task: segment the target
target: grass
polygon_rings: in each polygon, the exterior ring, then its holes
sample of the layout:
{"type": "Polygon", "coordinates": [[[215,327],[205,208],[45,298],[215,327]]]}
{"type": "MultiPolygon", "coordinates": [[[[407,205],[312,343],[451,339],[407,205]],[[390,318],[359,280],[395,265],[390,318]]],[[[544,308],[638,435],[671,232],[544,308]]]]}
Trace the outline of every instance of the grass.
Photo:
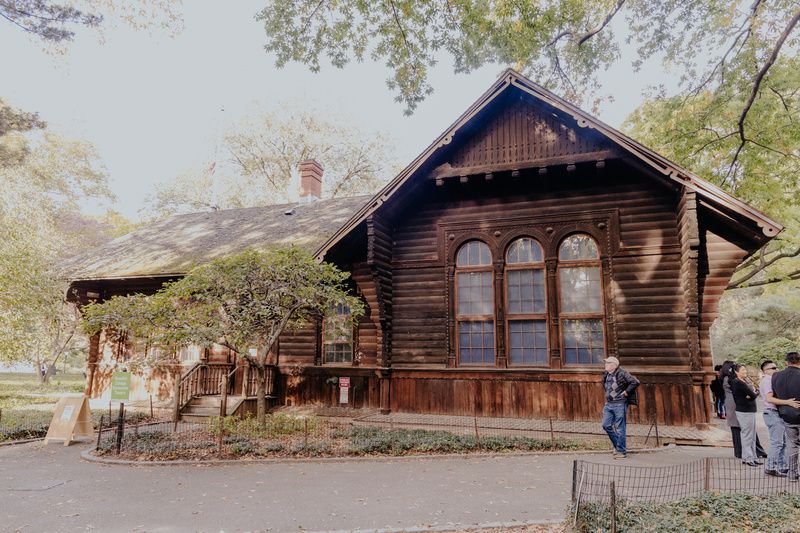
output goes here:
{"type": "MultiPolygon", "coordinates": [[[[54,404],[66,393],[82,393],[85,385],[83,374],[58,374],[52,378],[50,384],[41,385],[36,374],[0,373],[0,442],[44,437],[53,415],[52,409],[37,409],[36,406],[54,404]]],[[[96,428],[99,424],[101,415],[109,416],[106,409],[91,412],[96,428]]],[[[129,422],[135,423],[143,419],[143,415],[130,413],[126,418],[129,422]]]]}

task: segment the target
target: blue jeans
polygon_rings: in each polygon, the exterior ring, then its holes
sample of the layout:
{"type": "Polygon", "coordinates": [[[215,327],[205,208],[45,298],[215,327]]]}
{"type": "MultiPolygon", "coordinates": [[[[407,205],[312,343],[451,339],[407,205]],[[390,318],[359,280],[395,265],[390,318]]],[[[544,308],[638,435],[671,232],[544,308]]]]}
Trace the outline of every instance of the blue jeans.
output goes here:
{"type": "Polygon", "coordinates": [[[766,470],[783,470],[787,468],[785,457],[785,426],[777,411],[773,409],[765,409],[763,415],[765,423],[769,431],[770,445],[768,457],[766,465],[766,470]]]}
{"type": "Polygon", "coordinates": [[[606,403],[603,410],[603,414],[602,427],[607,433],[616,451],[622,454],[627,454],[626,441],[626,426],[627,402],[619,402],[617,403],[606,403]]]}

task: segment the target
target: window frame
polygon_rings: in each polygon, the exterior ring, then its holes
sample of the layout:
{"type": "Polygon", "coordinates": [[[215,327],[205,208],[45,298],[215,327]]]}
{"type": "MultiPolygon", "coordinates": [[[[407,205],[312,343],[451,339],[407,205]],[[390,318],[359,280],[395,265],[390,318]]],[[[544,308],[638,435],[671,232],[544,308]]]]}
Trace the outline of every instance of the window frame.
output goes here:
{"type": "Polygon", "coordinates": [[[461,245],[477,239],[488,245],[493,259],[494,275],[495,351],[496,367],[511,371],[538,370],[595,371],[598,364],[565,364],[562,319],[560,315],[560,289],[558,252],[561,242],[572,234],[583,233],[592,238],[598,250],[599,258],[594,264],[600,267],[601,283],[601,311],[595,316],[602,319],[604,357],[617,356],[618,351],[611,258],[639,247],[624,244],[620,232],[620,214],[617,208],[586,211],[482,217],[478,220],[462,221],[442,221],[437,224],[438,236],[438,258],[398,262],[402,266],[444,267],[446,310],[446,351],[443,362],[447,368],[463,367],[470,370],[479,370],[473,365],[461,365],[458,356],[458,343],[456,287],[456,255],[461,245]],[[544,252],[547,317],[548,363],[542,366],[509,365],[510,349],[508,345],[506,263],[505,250],[515,239],[526,236],[539,242],[544,252]]]}
{"type": "Polygon", "coordinates": [[[490,245],[481,238],[466,238],[456,247],[453,264],[455,268],[453,279],[454,309],[455,339],[455,353],[456,365],[460,367],[479,368],[489,368],[497,366],[498,356],[497,313],[497,302],[494,275],[494,254],[490,245]],[[466,319],[459,314],[459,291],[458,274],[469,272],[482,272],[489,273],[490,277],[492,300],[492,313],[488,315],[464,315],[466,319]],[[465,363],[461,362],[460,327],[461,322],[488,322],[492,322],[493,338],[493,360],[489,363],[465,363]],[[458,254],[463,247],[474,241],[479,242],[487,246],[490,256],[488,265],[483,265],[459,267],[457,263],[458,254]]]}
{"type": "Polygon", "coordinates": [[[551,367],[550,358],[549,306],[547,280],[546,255],[545,248],[536,237],[526,234],[520,234],[511,238],[504,248],[503,261],[503,295],[506,357],[508,367],[519,368],[547,368],[551,367]],[[511,359],[510,330],[510,323],[516,321],[533,321],[536,320],[543,320],[545,324],[546,361],[542,364],[513,363],[511,359]],[[509,280],[508,271],[541,270],[543,277],[544,299],[544,313],[511,313],[509,297],[509,280]],[[532,239],[541,249],[542,258],[540,262],[508,264],[508,253],[512,245],[520,239],[532,239]]]}
{"type": "MultiPolygon", "coordinates": [[[[332,316],[326,313],[322,317],[321,323],[320,356],[322,365],[329,366],[353,366],[355,361],[357,330],[357,325],[352,323],[349,329],[350,337],[349,343],[350,347],[349,360],[345,361],[329,361],[327,355],[326,347],[330,345],[342,344],[346,344],[345,342],[336,340],[330,341],[326,340],[326,334],[328,327],[328,320],[332,316]]],[[[342,315],[336,314],[336,316],[350,316],[352,313],[348,306],[348,312],[342,315]]]]}
{"type": "Polygon", "coordinates": [[[603,266],[603,255],[597,238],[593,235],[584,231],[573,231],[559,237],[555,249],[555,255],[557,259],[556,274],[558,316],[559,350],[561,357],[562,366],[570,368],[595,367],[602,363],[602,359],[608,357],[609,353],[607,326],[607,300],[605,274],[603,266]],[[599,275],[600,310],[596,312],[565,312],[562,308],[564,291],[561,281],[561,270],[565,268],[579,268],[588,267],[597,268],[599,275]],[[567,362],[564,344],[565,331],[564,322],[568,320],[594,320],[599,318],[601,326],[603,355],[599,363],[590,362],[586,363],[579,362],[573,363],[567,362]],[[597,259],[565,260],[560,260],[560,250],[562,245],[566,240],[575,235],[584,235],[592,239],[597,251],[597,259]]]}

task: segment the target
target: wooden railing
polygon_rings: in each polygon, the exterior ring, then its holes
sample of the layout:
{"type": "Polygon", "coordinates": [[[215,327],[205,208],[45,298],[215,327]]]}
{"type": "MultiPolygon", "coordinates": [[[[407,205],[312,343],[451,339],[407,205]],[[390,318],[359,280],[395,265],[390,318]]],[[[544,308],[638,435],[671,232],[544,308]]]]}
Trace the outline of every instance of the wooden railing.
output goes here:
{"type": "MultiPolygon", "coordinates": [[[[258,385],[258,372],[256,368],[249,364],[249,367],[245,367],[243,380],[244,380],[242,392],[245,397],[251,397],[256,396],[258,385]]],[[[274,392],[275,377],[277,373],[277,367],[273,365],[267,365],[266,370],[266,396],[272,396],[274,392]]]]}
{"type": "MultiPolygon", "coordinates": [[[[233,367],[231,364],[223,363],[210,363],[198,362],[180,377],[176,385],[175,398],[177,411],[179,411],[195,397],[207,395],[217,395],[221,393],[221,385],[224,377],[228,375],[233,367]]],[[[227,378],[227,393],[232,392],[231,385],[231,380],[227,378]]]]}

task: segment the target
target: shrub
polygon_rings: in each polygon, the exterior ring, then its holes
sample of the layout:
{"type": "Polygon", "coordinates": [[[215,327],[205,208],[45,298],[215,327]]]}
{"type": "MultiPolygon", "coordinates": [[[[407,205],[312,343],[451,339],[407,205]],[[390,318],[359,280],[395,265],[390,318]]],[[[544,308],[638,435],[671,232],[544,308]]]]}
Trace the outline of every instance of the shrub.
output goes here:
{"type": "Polygon", "coordinates": [[[255,446],[253,442],[248,440],[240,440],[230,446],[230,452],[235,455],[245,455],[251,453],[255,450],[255,446]]]}
{"type": "MultiPolygon", "coordinates": [[[[767,496],[755,496],[747,494],[722,494],[706,493],[699,496],[670,502],[618,502],[618,531],[636,531],[658,533],[672,533],[676,532],[701,533],[711,531],[753,531],[782,533],[795,530],[800,517],[800,494],[775,494],[767,496]]],[[[610,531],[610,509],[604,504],[588,503],[582,504],[578,517],[578,532],[610,531]]]]}
{"type": "Polygon", "coordinates": [[[265,453],[276,453],[284,451],[284,445],[279,442],[267,442],[261,446],[261,451],[265,453]]]}
{"type": "Polygon", "coordinates": [[[295,444],[292,448],[291,453],[298,455],[316,456],[321,455],[330,454],[331,450],[330,445],[326,443],[309,443],[307,446],[302,442],[295,444]]]}

